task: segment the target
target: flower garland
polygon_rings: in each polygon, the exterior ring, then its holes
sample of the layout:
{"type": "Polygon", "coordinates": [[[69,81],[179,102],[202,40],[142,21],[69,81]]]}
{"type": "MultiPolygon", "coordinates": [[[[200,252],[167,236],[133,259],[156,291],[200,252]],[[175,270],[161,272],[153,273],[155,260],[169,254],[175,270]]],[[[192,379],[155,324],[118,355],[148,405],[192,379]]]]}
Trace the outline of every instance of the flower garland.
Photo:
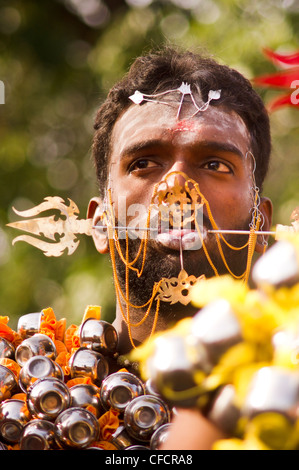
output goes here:
{"type": "MultiPolygon", "coordinates": [[[[193,318],[186,318],[167,331],[156,334],[129,354],[128,360],[139,363],[141,377],[144,383],[150,378],[154,390],[170,406],[197,408],[229,436],[215,443],[214,449],[299,449],[299,441],[299,235],[286,233],[260,259],[254,266],[252,276],[257,288],[252,289],[244,283],[229,276],[216,277],[195,285],[191,293],[193,302],[200,310],[193,318]]],[[[65,319],[57,320],[52,308],[42,309],[39,332],[52,340],[56,348],[55,361],[63,372],[65,385],[70,389],[79,384],[94,384],[90,375],[71,376],[70,360],[80,347],[80,327],[88,319],[101,320],[101,307],[88,305],[80,325],[71,324],[67,329],[65,319]]],[[[112,407],[97,418],[100,431],[98,439],[91,446],[109,450],[117,450],[112,437],[123,426],[123,415],[112,407]]],[[[3,403],[19,400],[23,403],[22,413],[26,422],[34,421],[36,417],[31,415],[25,393],[19,390],[15,393],[4,383],[0,383],[0,410],[3,403]]],[[[24,338],[22,330],[14,331],[9,325],[9,318],[4,316],[0,318],[0,337],[16,348],[23,344],[24,338]]],[[[23,367],[13,358],[0,356],[0,367],[10,371],[18,382],[23,367]]],[[[6,444],[7,449],[20,450],[20,443],[6,444]]],[[[87,410],[96,416],[96,409],[90,404],[87,410]]],[[[119,372],[123,371],[123,365],[119,365],[119,372]]]]}
{"type": "Polygon", "coordinates": [[[139,361],[142,379],[151,377],[157,389],[166,402],[178,407],[197,408],[229,436],[215,443],[214,449],[282,449],[299,449],[299,251],[299,235],[286,234],[258,260],[253,269],[252,277],[256,285],[254,289],[227,275],[207,280],[195,286],[191,293],[193,304],[201,310],[193,317],[182,320],[166,332],[157,334],[130,354],[131,360],[139,361]],[[287,258],[286,249],[291,257],[287,258]]]}
{"type": "MultiPolygon", "coordinates": [[[[39,329],[39,333],[46,335],[54,342],[57,354],[55,361],[62,369],[65,383],[69,389],[78,384],[93,384],[92,379],[86,376],[70,378],[70,372],[69,361],[71,357],[80,347],[79,333],[80,325],[72,324],[66,329],[66,319],[57,320],[52,308],[47,308],[42,310],[41,320],[39,329]]],[[[102,414],[98,419],[99,427],[100,431],[98,440],[92,443],[92,447],[96,447],[106,450],[116,450],[117,448],[112,444],[111,439],[112,435],[119,427],[122,421],[118,411],[112,408],[102,414]]],[[[8,324],[10,319],[6,316],[0,317],[0,337],[6,340],[15,348],[22,344],[23,339],[19,332],[14,331],[8,324]]],[[[20,391],[12,395],[6,386],[0,383],[0,390],[3,398],[2,403],[5,400],[21,400],[24,402],[23,411],[27,417],[28,422],[35,419],[30,413],[26,401],[26,393],[20,391]]],[[[0,357],[0,365],[10,370],[18,381],[22,367],[13,359],[4,357],[0,357]]],[[[85,311],[81,324],[88,318],[100,319],[101,308],[98,306],[88,306],[85,311]]],[[[7,450],[20,450],[19,443],[12,444],[6,443],[7,450]]],[[[86,408],[90,412],[96,415],[96,409],[91,405],[86,408]]]]}

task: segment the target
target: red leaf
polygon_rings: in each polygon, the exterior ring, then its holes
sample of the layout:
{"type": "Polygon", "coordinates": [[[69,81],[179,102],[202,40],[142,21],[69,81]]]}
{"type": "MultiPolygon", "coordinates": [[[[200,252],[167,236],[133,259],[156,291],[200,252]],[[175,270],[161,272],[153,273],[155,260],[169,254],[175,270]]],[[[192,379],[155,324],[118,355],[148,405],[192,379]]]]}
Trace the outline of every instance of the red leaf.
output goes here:
{"type": "Polygon", "coordinates": [[[253,84],[268,88],[279,88],[292,90],[286,95],[280,96],[272,101],[268,106],[269,113],[284,106],[294,106],[299,108],[299,51],[291,54],[280,54],[264,47],[263,51],[265,55],[269,57],[272,62],[279,65],[283,70],[275,73],[258,77],[252,79],[253,84]]]}
{"type": "Polygon", "coordinates": [[[271,112],[275,111],[280,108],[284,106],[294,106],[299,107],[299,101],[297,104],[293,99],[292,101],[292,96],[291,94],[289,95],[284,95],[277,98],[270,103],[268,104],[268,108],[269,112],[271,112]]]}
{"type": "Polygon", "coordinates": [[[291,88],[294,81],[299,79],[299,68],[287,70],[269,75],[266,75],[254,78],[253,81],[256,85],[266,86],[276,88],[291,88]]]}
{"type": "Polygon", "coordinates": [[[272,61],[273,62],[278,62],[291,66],[298,66],[299,64],[299,51],[291,54],[279,54],[269,49],[265,48],[263,51],[272,61]]]}

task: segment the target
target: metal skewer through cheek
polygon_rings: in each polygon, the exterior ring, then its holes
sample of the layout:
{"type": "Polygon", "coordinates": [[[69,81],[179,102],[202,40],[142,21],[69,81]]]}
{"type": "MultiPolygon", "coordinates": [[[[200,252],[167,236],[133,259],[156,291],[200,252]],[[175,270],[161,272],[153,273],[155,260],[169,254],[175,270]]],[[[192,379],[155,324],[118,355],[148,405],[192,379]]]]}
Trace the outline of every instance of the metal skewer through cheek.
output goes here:
{"type": "MultiPolygon", "coordinates": [[[[138,230],[143,231],[157,231],[157,229],[153,228],[139,227],[119,226],[112,226],[108,225],[110,229],[119,230],[138,231],[138,230]]],[[[108,226],[95,225],[95,226],[91,227],[94,229],[101,230],[103,231],[108,229],[108,226]]]]}
{"type": "MultiPolygon", "coordinates": [[[[209,233],[213,233],[218,234],[216,233],[231,234],[238,234],[243,235],[250,234],[250,231],[248,230],[229,230],[219,229],[217,230],[208,230],[209,233]]],[[[258,231],[254,231],[255,234],[260,235],[274,235],[277,233],[274,231],[260,231],[256,230],[258,231]]]]}
{"type": "MultiPolygon", "coordinates": [[[[212,229],[207,230],[208,233],[221,234],[219,233],[226,234],[237,234],[242,235],[251,234],[250,230],[240,230],[220,229],[216,230],[212,229]]],[[[113,226],[109,227],[112,229],[119,230],[146,231],[150,231],[157,232],[157,229],[153,228],[139,227],[113,226]]],[[[274,235],[277,233],[274,231],[260,231],[256,230],[254,234],[261,235],[274,235]]],[[[94,226],[91,228],[95,229],[100,230],[107,230],[107,227],[101,226],[94,226]]]]}

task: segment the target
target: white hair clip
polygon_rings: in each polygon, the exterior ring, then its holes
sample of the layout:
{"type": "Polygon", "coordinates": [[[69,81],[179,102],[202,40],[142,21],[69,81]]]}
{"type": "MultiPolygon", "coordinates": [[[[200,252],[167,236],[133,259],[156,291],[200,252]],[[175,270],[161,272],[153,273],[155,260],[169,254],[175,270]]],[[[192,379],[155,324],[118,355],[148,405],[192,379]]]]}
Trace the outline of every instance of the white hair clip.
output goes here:
{"type": "Polygon", "coordinates": [[[167,90],[167,91],[151,95],[142,93],[140,91],[136,90],[134,94],[128,97],[132,101],[136,104],[140,104],[144,101],[154,102],[161,104],[170,105],[169,102],[156,99],[162,96],[172,93],[179,92],[182,96],[180,101],[178,110],[177,115],[177,119],[179,117],[184,99],[186,95],[190,95],[193,104],[196,110],[190,117],[191,118],[199,112],[205,111],[209,107],[210,101],[219,99],[221,95],[221,90],[210,90],[208,94],[208,100],[203,105],[199,106],[197,104],[192,93],[190,84],[183,82],[182,83],[179,88],[167,90]]]}

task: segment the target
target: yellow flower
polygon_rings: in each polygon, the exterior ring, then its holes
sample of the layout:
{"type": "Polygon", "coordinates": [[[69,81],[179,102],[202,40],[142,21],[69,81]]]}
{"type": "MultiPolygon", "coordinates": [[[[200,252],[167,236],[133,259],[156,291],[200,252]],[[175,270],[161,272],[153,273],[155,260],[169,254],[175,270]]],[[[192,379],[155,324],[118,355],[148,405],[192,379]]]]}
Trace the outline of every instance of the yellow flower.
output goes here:
{"type": "MultiPolygon", "coordinates": [[[[293,224],[292,228],[290,225],[291,231],[285,230],[287,231],[281,230],[277,230],[276,235],[276,240],[284,240],[288,241],[293,244],[299,256],[299,232],[293,231],[292,231],[296,225],[297,228],[298,226],[298,221],[297,224],[293,224]]],[[[282,228],[286,226],[278,225],[277,228],[282,228]]]]}
{"type": "Polygon", "coordinates": [[[223,275],[225,276],[216,277],[200,282],[193,287],[190,294],[192,303],[198,307],[202,307],[214,300],[221,298],[225,299],[233,305],[236,303],[240,303],[244,302],[248,293],[249,289],[247,285],[241,281],[234,280],[230,275],[223,275]]]}
{"type": "Polygon", "coordinates": [[[244,448],[244,444],[245,444],[243,440],[238,438],[233,438],[229,439],[224,439],[216,441],[213,446],[212,450],[222,450],[220,451],[229,450],[245,450],[244,448]]]}
{"type": "MultiPolygon", "coordinates": [[[[227,352],[223,354],[218,363],[213,369],[209,376],[205,380],[205,387],[210,390],[214,389],[219,386],[229,383],[235,384],[237,387],[237,392],[240,393],[241,388],[241,371],[247,370],[248,374],[247,379],[249,376],[249,367],[260,363],[257,358],[257,352],[253,344],[243,342],[231,347],[227,352]]],[[[242,387],[244,390],[244,385],[242,387]]]]}
{"type": "Polygon", "coordinates": [[[269,349],[273,332],[287,320],[285,313],[277,304],[270,299],[264,298],[262,294],[257,291],[253,290],[248,292],[244,302],[234,303],[234,310],[240,323],[244,340],[258,344],[264,344],[265,348],[269,349]]]}
{"type": "Polygon", "coordinates": [[[299,317],[299,282],[293,286],[289,287],[282,287],[273,291],[272,296],[273,301],[277,303],[281,308],[287,311],[292,311],[295,316],[299,317]]]}
{"type": "Polygon", "coordinates": [[[252,418],[247,427],[246,434],[247,439],[256,438],[266,446],[275,450],[291,450],[298,440],[296,437],[295,427],[291,421],[285,416],[279,413],[271,412],[262,413],[252,418]]]}
{"type": "Polygon", "coordinates": [[[240,408],[244,406],[252,380],[253,376],[257,373],[257,371],[263,367],[266,367],[270,365],[268,362],[254,362],[254,361],[243,365],[235,370],[233,375],[232,382],[235,388],[236,395],[235,398],[236,405],[240,408]]]}
{"type": "Polygon", "coordinates": [[[213,450],[272,450],[268,447],[256,437],[252,435],[252,437],[244,439],[233,438],[231,439],[225,439],[217,441],[215,443],[213,446],[213,450]]]}
{"type": "Polygon", "coordinates": [[[173,327],[165,331],[159,332],[155,334],[139,346],[131,351],[127,356],[128,360],[134,362],[140,363],[140,371],[141,375],[145,380],[148,378],[148,374],[146,364],[147,360],[154,354],[156,348],[157,342],[160,337],[167,338],[167,336],[177,336],[184,337],[189,334],[192,318],[187,317],[179,322],[173,327]]]}

